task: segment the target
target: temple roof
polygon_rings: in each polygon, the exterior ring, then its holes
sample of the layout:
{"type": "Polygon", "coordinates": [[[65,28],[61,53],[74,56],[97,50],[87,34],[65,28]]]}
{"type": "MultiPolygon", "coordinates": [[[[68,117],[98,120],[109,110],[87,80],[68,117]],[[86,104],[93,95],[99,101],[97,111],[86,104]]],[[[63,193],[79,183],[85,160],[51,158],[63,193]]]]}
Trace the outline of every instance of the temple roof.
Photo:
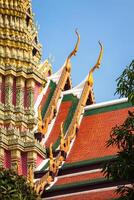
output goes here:
{"type": "MultiPolygon", "coordinates": [[[[50,187],[44,194],[46,196],[56,198],[59,194],[58,198],[64,199],[59,191],[66,191],[67,188],[67,198],[74,198],[76,197],[80,187],[84,189],[82,191],[86,190],[82,187],[87,187],[89,180],[89,185],[95,184],[98,189],[105,186],[110,187],[112,182],[102,183],[106,181],[101,171],[104,162],[108,160],[112,160],[116,159],[117,148],[106,148],[105,145],[111,131],[111,128],[119,124],[123,123],[126,117],[129,110],[134,110],[131,104],[127,102],[127,99],[123,99],[119,100],[116,100],[103,103],[96,104],[90,105],[85,107],[83,115],[77,135],[71,146],[66,159],[62,166],[59,170],[58,174],[55,180],[50,187]],[[73,196],[69,197],[73,189],[76,188],[76,192],[74,192],[73,196]]],[[[64,106],[64,102],[68,104],[71,99],[71,94],[66,94],[63,98],[60,108],[65,107],[60,112],[60,109],[56,119],[54,127],[50,136],[46,141],[47,148],[52,141],[54,145],[53,148],[54,152],[56,149],[55,144],[55,140],[57,144],[57,137],[59,137],[60,127],[59,123],[64,119],[67,119],[69,115],[68,110],[67,112],[68,107],[64,106]],[[63,117],[64,113],[66,116],[63,117]]],[[[49,158],[44,164],[39,167],[35,173],[35,178],[40,178],[48,171],[49,167],[49,158]]],[[[90,191],[92,187],[90,185],[88,191],[90,191]]],[[[115,194],[111,192],[111,197],[115,194]]],[[[115,187],[118,184],[114,184],[115,187]]],[[[90,196],[94,197],[94,194],[90,196]]],[[[89,194],[86,196],[90,197],[89,194]]]]}
{"type": "MultiPolygon", "coordinates": [[[[117,186],[112,186],[114,187],[107,188],[95,189],[88,191],[83,191],[85,192],[80,191],[80,187],[76,194],[72,193],[68,194],[63,193],[65,194],[59,192],[57,188],[57,192],[58,192],[56,195],[56,188],[52,190],[50,190],[48,195],[44,198],[42,198],[47,200],[47,199],[51,200],[52,199],[57,199],[58,197],[58,200],[80,200],[82,199],[87,200],[91,199],[89,200],[105,200],[114,199],[118,197],[119,196],[115,193],[115,189],[117,189],[117,186]],[[53,191],[53,196],[50,196],[50,195],[53,191]],[[59,193],[59,196],[58,194],[59,193]]],[[[62,189],[60,188],[59,188],[60,190],[62,189]]]]}

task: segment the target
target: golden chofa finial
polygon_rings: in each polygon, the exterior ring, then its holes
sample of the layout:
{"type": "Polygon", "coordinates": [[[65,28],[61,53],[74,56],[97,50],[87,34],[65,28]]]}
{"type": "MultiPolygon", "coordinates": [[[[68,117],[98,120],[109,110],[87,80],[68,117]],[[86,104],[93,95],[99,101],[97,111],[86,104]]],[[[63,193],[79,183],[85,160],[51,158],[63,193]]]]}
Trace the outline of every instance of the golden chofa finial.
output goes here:
{"type": "Polygon", "coordinates": [[[67,58],[66,63],[66,67],[67,71],[70,71],[71,66],[70,59],[72,56],[76,56],[76,52],[77,53],[80,41],[80,36],[76,28],[75,32],[77,36],[77,41],[75,47],[72,52],[71,52],[67,58]]]}
{"type": "Polygon", "coordinates": [[[99,40],[100,49],[100,53],[96,63],[94,66],[95,67],[92,67],[89,73],[87,80],[89,85],[92,86],[94,82],[93,75],[93,73],[95,69],[100,67],[101,62],[103,54],[104,49],[103,46],[99,40]]]}
{"type": "Polygon", "coordinates": [[[104,49],[103,46],[100,41],[98,42],[100,46],[100,53],[97,61],[95,66],[93,67],[98,68],[99,68],[101,63],[102,58],[104,49]]]}

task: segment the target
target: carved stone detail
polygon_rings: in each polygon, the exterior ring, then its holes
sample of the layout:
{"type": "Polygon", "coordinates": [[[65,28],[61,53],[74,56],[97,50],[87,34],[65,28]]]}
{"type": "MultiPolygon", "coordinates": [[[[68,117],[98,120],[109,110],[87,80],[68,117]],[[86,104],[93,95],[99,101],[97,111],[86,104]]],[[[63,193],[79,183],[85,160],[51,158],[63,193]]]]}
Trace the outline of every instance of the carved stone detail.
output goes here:
{"type": "Polygon", "coordinates": [[[12,101],[13,87],[13,76],[9,76],[11,75],[5,77],[5,103],[6,107],[10,106],[8,107],[12,106],[12,101]]]}

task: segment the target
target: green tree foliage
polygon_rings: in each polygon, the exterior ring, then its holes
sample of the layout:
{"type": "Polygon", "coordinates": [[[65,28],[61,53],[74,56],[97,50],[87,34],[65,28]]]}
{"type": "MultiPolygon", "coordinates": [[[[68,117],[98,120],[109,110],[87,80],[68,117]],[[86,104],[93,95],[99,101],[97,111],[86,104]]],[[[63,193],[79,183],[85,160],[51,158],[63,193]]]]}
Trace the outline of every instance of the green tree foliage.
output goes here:
{"type": "Polygon", "coordinates": [[[117,80],[117,86],[116,93],[120,95],[120,97],[127,97],[130,102],[134,105],[134,59],[129,66],[127,66],[121,75],[117,80]]]}
{"type": "Polygon", "coordinates": [[[14,171],[10,169],[6,170],[1,169],[0,172],[0,200],[37,200],[37,199],[39,200],[39,198],[35,191],[33,189],[27,182],[25,177],[17,175],[14,171]]]}
{"type": "MultiPolygon", "coordinates": [[[[134,200],[134,111],[128,111],[128,115],[126,119],[123,124],[118,126],[116,125],[111,131],[110,137],[106,144],[107,147],[112,146],[116,146],[118,149],[117,155],[117,159],[113,162],[107,162],[104,167],[103,170],[104,174],[108,179],[111,178],[115,181],[125,181],[129,183],[131,185],[127,186],[123,185],[117,189],[117,193],[118,193],[120,197],[119,196],[118,200],[134,200]]],[[[117,88],[116,93],[120,95],[120,97],[128,97],[129,102],[131,102],[133,106],[134,104],[134,61],[132,61],[132,63],[127,67],[126,68],[121,75],[117,80],[117,88]]]]}

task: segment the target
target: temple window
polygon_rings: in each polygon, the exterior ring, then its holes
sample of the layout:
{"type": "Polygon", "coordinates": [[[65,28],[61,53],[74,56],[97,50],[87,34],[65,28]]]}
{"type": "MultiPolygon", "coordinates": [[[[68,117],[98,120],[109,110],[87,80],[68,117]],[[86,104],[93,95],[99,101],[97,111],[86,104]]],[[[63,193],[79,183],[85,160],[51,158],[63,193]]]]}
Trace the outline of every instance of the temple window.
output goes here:
{"type": "Polygon", "coordinates": [[[64,89],[65,92],[67,90],[70,89],[70,81],[71,80],[67,79],[64,89]]]}
{"type": "Polygon", "coordinates": [[[27,11],[30,15],[31,13],[30,8],[29,7],[27,11]]]}
{"type": "Polygon", "coordinates": [[[32,56],[35,56],[37,52],[37,49],[35,48],[33,48],[32,52],[32,56]]]}
{"type": "Polygon", "coordinates": [[[38,44],[37,36],[36,35],[35,39],[34,39],[36,44],[38,44]]]}
{"type": "Polygon", "coordinates": [[[26,19],[26,25],[29,26],[30,20],[30,18],[27,14],[26,19]]]}

